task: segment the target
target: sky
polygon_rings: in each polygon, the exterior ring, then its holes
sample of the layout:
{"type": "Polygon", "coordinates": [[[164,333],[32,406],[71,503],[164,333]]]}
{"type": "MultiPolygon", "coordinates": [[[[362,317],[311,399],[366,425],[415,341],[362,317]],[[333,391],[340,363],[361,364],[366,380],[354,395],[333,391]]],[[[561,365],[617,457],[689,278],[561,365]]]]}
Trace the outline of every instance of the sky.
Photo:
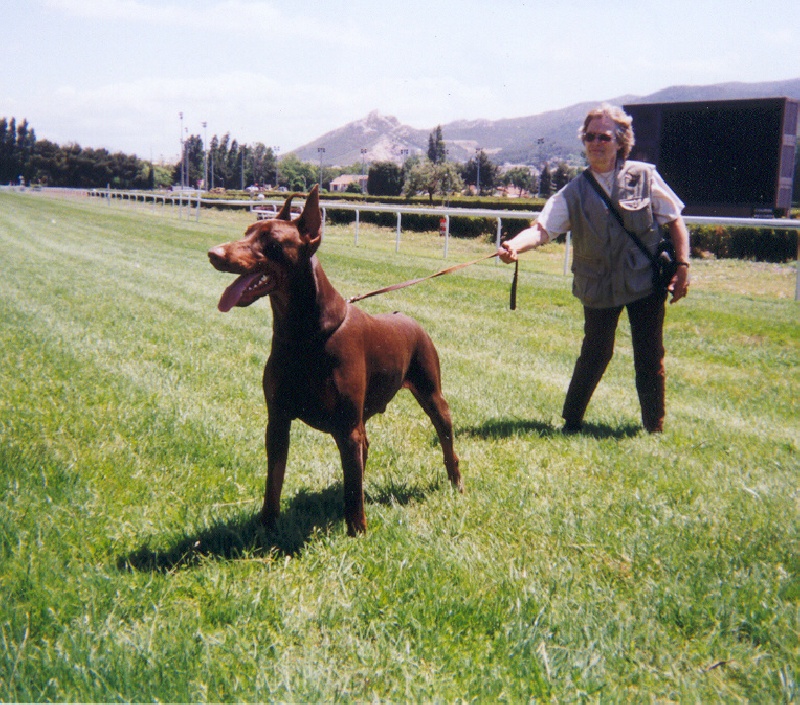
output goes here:
{"type": "Polygon", "coordinates": [[[177,160],[182,133],[209,138],[228,132],[241,143],[262,142],[284,154],[375,110],[419,130],[454,121],[525,117],[587,101],[600,101],[624,95],[648,95],[668,86],[785,80],[800,77],[800,2],[796,0],[603,0],[309,0],[305,3],[265,0],[0,0],[0,117],[27,119],[39,139],[137,154],[141,159],[177,160]]]}

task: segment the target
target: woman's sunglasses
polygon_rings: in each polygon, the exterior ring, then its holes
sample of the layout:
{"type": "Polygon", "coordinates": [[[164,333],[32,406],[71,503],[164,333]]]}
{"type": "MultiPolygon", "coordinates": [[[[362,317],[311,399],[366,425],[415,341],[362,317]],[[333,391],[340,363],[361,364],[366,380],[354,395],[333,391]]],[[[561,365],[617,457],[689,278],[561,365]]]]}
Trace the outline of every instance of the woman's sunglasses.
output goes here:
{"type": "Polygon", "coordinates": [[[610,135],[606,133],[602,133],[586,132],[583,137],[584,141],[591,143],[596,139],[600,142],[604,142],[606,143],[611,142],[614,138],[610,135]]]}

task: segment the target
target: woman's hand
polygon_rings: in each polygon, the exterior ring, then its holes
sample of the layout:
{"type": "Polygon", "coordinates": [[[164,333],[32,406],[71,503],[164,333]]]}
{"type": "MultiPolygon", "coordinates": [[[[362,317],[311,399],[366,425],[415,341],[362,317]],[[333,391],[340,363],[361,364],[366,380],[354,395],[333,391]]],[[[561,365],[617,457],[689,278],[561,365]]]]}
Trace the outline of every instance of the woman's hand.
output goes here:
{"type": "Polygon", "coordinates": [[[675,303],[687,295],[690,282],[688,267],[683,265],[679,265],[676,272],[668,287],[668,291],[672,294],[670,304],[675,303]]]}
{"type": "Polygon", "coordinates": [[[690,256],[689,235],[683,219],[680,217],[669,223],[670,236],[674,246],[677,261],[685,264],[679,264],[676,272],[667,289],[672,295],[670,304],[675,303],[687,295],[690,282],[689,269],[690,256]]]}
{"type": "Polygon", "coordinates": [[[502,243],[498,249],[497,254],[502,261],[507,264],[515,262],[518,260],[520,254],[549,242],[549,236],[547,232],[538,222],[534,222],[530,227],[524,230],[509,240],[502,243]]]}
{"type": "Polygon", "coordinates": [[[509,242],[503,242],[498,249],[497,253],[502,262],[507,264],[515,262],[518,260],[518,253],[516,249],[509,244],[509,242]]]}

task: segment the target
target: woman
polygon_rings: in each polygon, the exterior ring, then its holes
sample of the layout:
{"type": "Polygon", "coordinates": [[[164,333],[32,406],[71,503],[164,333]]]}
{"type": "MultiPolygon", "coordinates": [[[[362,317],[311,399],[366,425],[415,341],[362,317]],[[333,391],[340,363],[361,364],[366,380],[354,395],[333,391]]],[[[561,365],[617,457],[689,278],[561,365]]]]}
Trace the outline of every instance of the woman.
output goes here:
{"type": "MultiPolygon", "coordinates": [[[[663,330],[665,294],[653,291],[651,263],[608,210],[604,201],[585,176],[579,176],[548,200],[538,218],[531,227],[501,245],[498,255],[506,263],[515,262],[521,253],[546,243],[558,234],[571,230],[573,245],[573,293],[584,306],[584,337],[562,412],[565,433],[580,431],[587,406],[613,354],[616,327],[622,309],[626,307],[631,328],[637,391],[640,403],[643,427],[650,433],[662,433],[665,413],[665,388],[663,330]]],[[[634,143],[632,119],[618,107],[604,104],[587,114],[578,134],[584,145],[591,173],[622,214],[626,224],[653,253],[660,238],[660,226],[666,224],[677,255],[678,269],[668,288],[672,304],[686,296],[689,284],[689,236],[681,215],[683,204],[650,163],[626,161],[634,143]]]]}

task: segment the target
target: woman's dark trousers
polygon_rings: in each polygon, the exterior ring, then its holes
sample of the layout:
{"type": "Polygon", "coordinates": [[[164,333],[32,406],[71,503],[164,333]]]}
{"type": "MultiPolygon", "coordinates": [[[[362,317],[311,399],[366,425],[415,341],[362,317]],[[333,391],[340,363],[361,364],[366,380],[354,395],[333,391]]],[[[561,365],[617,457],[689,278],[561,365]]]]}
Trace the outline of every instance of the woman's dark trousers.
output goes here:
{"type": "MultiPolygon", "coordinates": [[[[626,305],[631,331],[635,371],[636,387],[639,399],[643,426],[650,433],[662,432],[665,413],[665,382],[663,337],[664,305],[665,297],[661,294],[654,294],[626,305]]],[[[596,310],[584,306],[584,339],[568,390],[562,414],[566,430],[576,430],[580,428],[588,404],[613,355],[616,329],[623,306],[596,310]]]]}

